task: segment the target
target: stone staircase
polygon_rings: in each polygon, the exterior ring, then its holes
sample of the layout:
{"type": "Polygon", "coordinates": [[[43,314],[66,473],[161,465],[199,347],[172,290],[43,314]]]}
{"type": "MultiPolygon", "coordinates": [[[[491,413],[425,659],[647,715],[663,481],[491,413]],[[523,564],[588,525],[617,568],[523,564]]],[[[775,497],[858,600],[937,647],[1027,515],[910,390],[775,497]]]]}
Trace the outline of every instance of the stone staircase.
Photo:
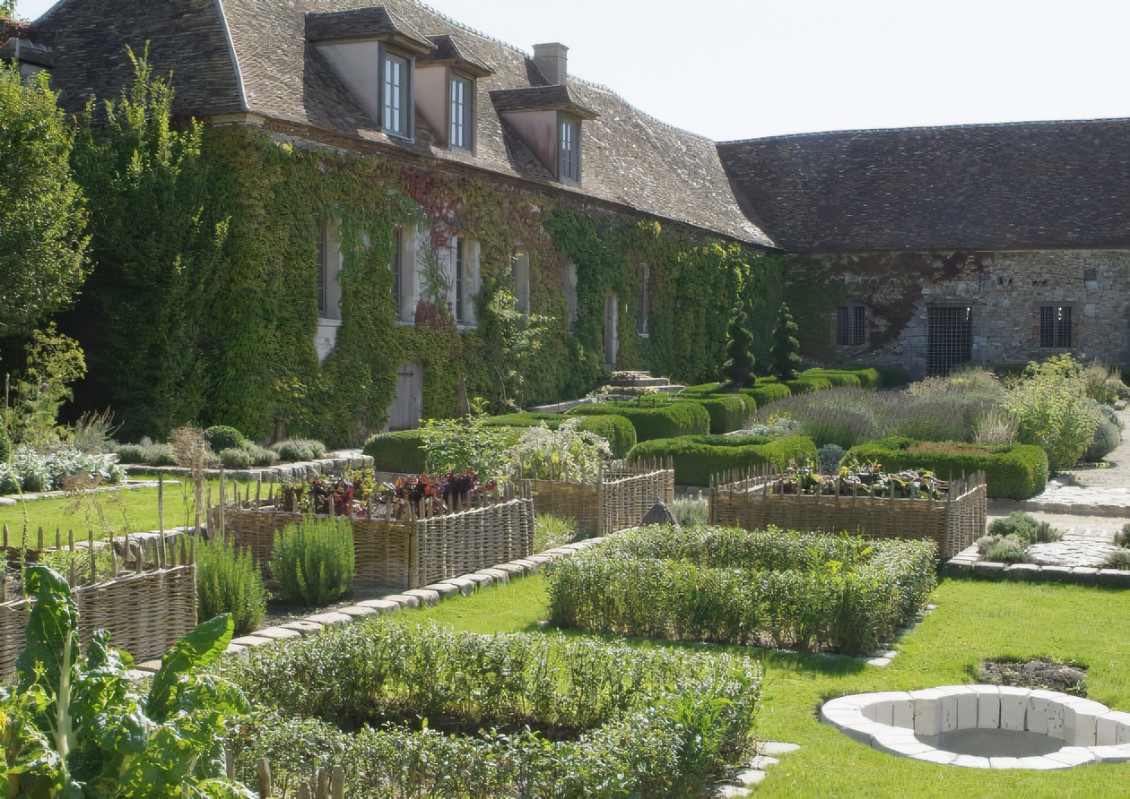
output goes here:
{"type": "Polygon", "coordinates": [[[676,394],[683,390],[685,386],[672,384],[668,378],[662,377],[655,377],[646,372],[638,371],[619,371],[613,373],[608,385],[614,389],[624,389],[623,394],[638,394],[649,388],[663,394],[676,394]]]}

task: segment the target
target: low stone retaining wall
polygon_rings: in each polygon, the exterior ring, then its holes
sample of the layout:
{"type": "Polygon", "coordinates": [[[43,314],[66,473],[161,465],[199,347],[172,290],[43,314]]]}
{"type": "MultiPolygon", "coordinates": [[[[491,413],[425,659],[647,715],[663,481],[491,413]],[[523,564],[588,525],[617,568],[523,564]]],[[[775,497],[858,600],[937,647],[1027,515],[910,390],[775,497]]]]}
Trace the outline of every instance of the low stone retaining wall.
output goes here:
{"type": "MultiPolygon", "coordinates": [[[[373,458],[356,451],[346,452],[328,453],[327,457],[313,461],[282,464],[270,467],[229,470],[222,470],[226,479],[238,481],[256,481],[261,479],[265,482],[280,482],[305,480],[324,474],[341,474],[347,469],[372,468],[373,458]]],[[[191,471],[183,467],[169,466],[156,467],[139,464],[122,465],[127,473],[139,472],[149,474],[155,473],[184,478],[191,471]]],[[[221,469],[208,469],[204,472],[207,477],[219,477],[221,469]]]]}

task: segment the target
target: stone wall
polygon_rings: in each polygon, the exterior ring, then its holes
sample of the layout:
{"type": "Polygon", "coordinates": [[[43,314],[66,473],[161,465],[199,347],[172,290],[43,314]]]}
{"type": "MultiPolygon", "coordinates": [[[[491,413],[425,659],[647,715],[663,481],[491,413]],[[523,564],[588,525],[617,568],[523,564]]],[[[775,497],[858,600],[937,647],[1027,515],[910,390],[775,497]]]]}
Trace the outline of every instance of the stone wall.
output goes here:
{"type": "Polygon", "coordinates": [[[1072,250],[1058,251],[887,253],[817,256],[808,262],[804,276],[795,282],[809,296],[822,296],[823,313],[811,315],[813,328],[804,337],[806,354],[828,361],[856,361],[902,365],[916,378],[926,375],[929,349],[928,320],[930,306],[968,306],[971,310],[971,352],[973,363],[1021,363],[1064,352],[1089,360],[1096,357],[1111,365],[1130,365],[1130,250],[1072,250]],[[836,346],[836,305],[858,302],[866,307],[866,338],[862,346],[836,346]],[[1071,347],[1041,346],[1040,307],[1069,308],[1071,347]]]}

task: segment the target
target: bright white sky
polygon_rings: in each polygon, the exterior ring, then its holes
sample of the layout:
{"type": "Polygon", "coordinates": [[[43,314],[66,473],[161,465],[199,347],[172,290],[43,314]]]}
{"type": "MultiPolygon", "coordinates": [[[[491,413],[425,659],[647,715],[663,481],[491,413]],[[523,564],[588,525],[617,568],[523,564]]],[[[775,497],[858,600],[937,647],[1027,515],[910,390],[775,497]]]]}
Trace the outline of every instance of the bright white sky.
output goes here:
{"type": "MultiPolygon", "coordinates": [[[[638,108],[671,124],[721,141],[811,131],[1034,120],[1130,117],[1130,0],[679,0],[432,0],[429,5],[464,24],[530,52],[534,43],[558,41],[568,45],[570,74],[611,87],[638,108]]],[[[18,0],[17,14],[34,19],[54,0],[18,0]]]]}

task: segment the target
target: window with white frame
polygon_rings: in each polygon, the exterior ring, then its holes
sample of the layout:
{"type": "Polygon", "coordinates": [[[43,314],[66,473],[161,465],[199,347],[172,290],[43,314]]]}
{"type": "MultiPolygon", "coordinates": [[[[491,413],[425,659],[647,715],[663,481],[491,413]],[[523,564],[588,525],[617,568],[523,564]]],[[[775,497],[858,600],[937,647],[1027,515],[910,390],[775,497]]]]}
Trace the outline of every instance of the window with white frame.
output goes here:
{"type": "Polygon", "coordinates": [[[529,257],[528,253],[514,250],[511,261],[514,292],[517,310],[527,316],[530,312],[530,290],[529,257]]]}
{"type": "Polygon", "coordinates": [[[454,148],[470,150],[472,146],[473,116],[474,98],[473,89],[474,85],[472,80],[456,74],[452,74],[449,87],[450,95],[449,120],[450,125],[449,138],[449,145],[454,148]]]}
{"type": "Polygon", "coordinates": [[[329,271],[327,261],[328,256],[327,225],[325,217],[317,219],[316,246],[316,267],[317,303],[319,318],[328,318],[328,301],[327,280],[329,271]]]}
{"type": "Polygon", "coordinates": [[[637,307],[637,330],[639,335],[646,337],[648,333],[649,299],[649,286],[650,274],[648,265],[643,265],[640,277],[640,286],[637,307]]]}
{"type": "Polygon", "coordinates": [[[577,266],[570,261],[565,263],[563,278],[563,286],[566,304],[566,317],[568,325],[571,329],[575,326],[578,306],[577,301],[577,266]]]}
{"type": "Polygon", "coordinates": [[[414,321],[418,294],[415,239],[411,231],[399,229],[393,235],[393,255],[390,265],[392,276],[392,292],[397,322],[410,323],[414,321]]]}
{"type": "Polygon", "coordinates": [[[479,272],[479,245],[477,241],[468,237],[458,236],[453,238],[451,249],[452,274],[451,303],[457,325],[465,327],[475,325],[474,297],[478,290],[479,272]]]}
{"type": "Polygon", "coordinates": [[[1072,308],[1068,306],[1059,306],[1049,305],[1040,307],[1039,329],[1040,347],[1047,348],[1059,348],[1066,349],[1072,347],[1072,308]]]}
{"type": "Polygon", "coordinates": [[[338,279],[341,261],[338,229],[333,219],[324,216],[318,218],[316,224],[316,286],[318,317],[322,320],[340,320],[341,288],[338,279]]]}
{"type": "Polygon", "coordinates": [[[835,337],[837,346],[859,346],[865,344],[866,324],[866,310],[864,305],[845,305],[837,307],[835,337]]]}
{"type": "Polygon", "coordinates": [[[579,182],[581,174],[580,149],[580,123],[576,119],[560,114],[558,126],[558,179],[579,182]]]}
{"type": "Polygon", "coordinates": [[[404,137],[410,136],[410,113],[411,107],[409,63],[408,59],[383,51],[382,56],[381,102],[382,106],[382,129],[388,134],[404,137]]]}

